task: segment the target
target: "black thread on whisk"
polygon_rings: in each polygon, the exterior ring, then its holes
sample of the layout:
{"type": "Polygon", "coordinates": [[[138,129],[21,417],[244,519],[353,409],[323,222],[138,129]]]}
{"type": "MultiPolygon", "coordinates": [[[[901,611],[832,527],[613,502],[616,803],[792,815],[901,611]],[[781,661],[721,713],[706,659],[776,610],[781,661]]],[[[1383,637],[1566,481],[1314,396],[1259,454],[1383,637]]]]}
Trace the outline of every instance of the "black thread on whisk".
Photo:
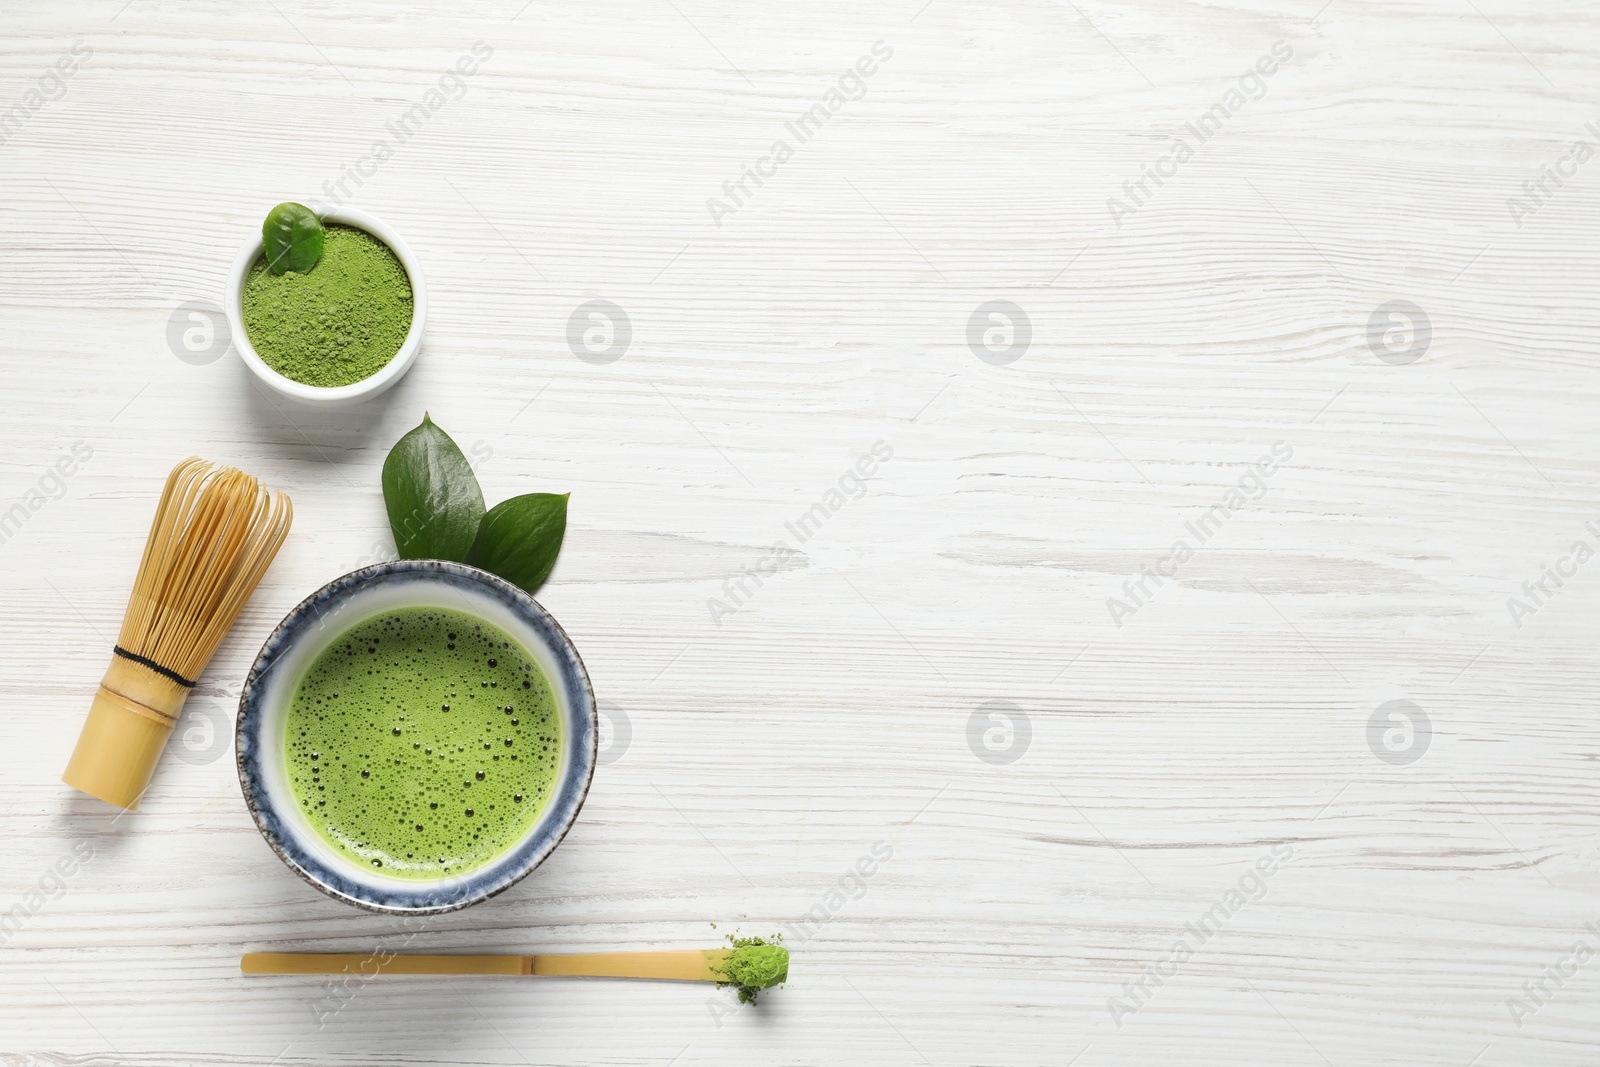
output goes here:
{"type": "Polygon", "coordinates": [[[197,683],[186,678],[177,672],[163,666],[147,657],[130,651],[117,644],[114,648],[114,654],[140,664],[171,680],[185,688],[192,689],[196,687],[197,683]]]}

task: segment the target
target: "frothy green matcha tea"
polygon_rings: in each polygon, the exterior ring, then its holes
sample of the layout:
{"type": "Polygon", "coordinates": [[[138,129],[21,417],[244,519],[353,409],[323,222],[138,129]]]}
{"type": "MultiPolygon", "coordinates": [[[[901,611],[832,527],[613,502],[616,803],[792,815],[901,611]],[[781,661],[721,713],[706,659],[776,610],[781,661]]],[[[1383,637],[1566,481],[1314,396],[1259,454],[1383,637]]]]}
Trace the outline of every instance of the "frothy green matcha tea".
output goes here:
{"type": "Polygon", "coordinates": [[[295,796],[316,830],[335,848],[396,876],[423,879],[466,873],[491,861],[524,835],[550,798],[560,760],[558,717],[549,684],[531,658],[504,631],[473,616],[447,609],[421,608],[387,612],[351,627],[315,660],[295,691],[287,719],[288,772],[295,796]]]}

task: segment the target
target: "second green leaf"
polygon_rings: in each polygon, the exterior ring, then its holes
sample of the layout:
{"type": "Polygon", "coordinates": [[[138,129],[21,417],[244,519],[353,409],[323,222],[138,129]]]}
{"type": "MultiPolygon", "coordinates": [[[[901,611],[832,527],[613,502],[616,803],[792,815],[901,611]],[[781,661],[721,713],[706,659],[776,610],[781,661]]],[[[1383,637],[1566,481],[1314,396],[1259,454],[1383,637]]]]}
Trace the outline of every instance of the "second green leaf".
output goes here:
{"type": "Polygon", "coordinates": [[[532,593],[546,580],[561,549],[566,526],[568,495],[534,493],[511,498],[490,509],[483,517],[476,539],[466,557],[465,562],[493,573],[532,593]]]}

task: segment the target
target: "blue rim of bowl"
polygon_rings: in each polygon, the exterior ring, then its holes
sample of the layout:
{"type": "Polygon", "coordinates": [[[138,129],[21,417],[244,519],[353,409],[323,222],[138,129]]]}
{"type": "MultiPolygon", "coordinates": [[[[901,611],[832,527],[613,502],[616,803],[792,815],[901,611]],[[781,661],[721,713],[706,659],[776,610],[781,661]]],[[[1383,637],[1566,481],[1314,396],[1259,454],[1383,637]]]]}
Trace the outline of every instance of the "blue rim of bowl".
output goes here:
{"type": "Polygon", "coordinates": [[[321,892],[365,910],[389,914],[430,915],[459,910],[503,892],[533,871],[557,847],[575,822],[588,793],[597,761],[598,728],[595,698],[586,670],[569,636],[530,594],[491,573],[463,564],[439,560],[401,560],[366,567],[341,576],[310,595],[284,618],[265,642],[244,684],[236,726],[235,749],[243,797],[265,841],[288,867],[321,892]],[[583,732],[562,780],[554,787],[547,809],[528,836],[488,865],[450,880],[450,888],[443,896],[433,883],[418,881],[414,889],[402,884],[382,890],[357,882],[302,848],[265,786],[259,762],[266,746],[258,736],[262,727],[263,678],[306,627],[341,599],[371,583],[421,578],[489,594],[529,625],[558,660],[560,678],[550,680],[563,688],[583,732]]]}

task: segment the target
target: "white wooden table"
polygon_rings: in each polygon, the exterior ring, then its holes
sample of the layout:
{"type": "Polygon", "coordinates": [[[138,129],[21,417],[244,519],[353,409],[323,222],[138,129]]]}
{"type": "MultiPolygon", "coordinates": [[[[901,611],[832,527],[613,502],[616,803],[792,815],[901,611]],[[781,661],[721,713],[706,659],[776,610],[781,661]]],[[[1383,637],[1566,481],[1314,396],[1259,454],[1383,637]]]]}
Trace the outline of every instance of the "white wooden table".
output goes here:
{"type": "Polygon", "coordinates": [[[1,514],[23,505],[0,543],[0,929],[0,1064],[374,1064],[1593,1065],[1600,1040],[1600,725],[1596,719],[1600,417],[1597,105],[1600,14],[1578,0],[925,2],[720,5],[697,0],[483,2],[471,18],[428,4],[59,0],[6,7],[0,61],[1,514]],[[325,580],[392,552],[377,483],[385,450],[425,412],[480,455],[487,495],[572,491],[567,550],[541,598],[576,638],[610,717],[607,755],[577,827],[550,862],[503,897],[409,931],[316,894],[272,856],[242,805],[229,736],[239,681],[275,620],[325,580]],[[162,476],[189,452],[237,463],[290,490],[298,511],[290,542],[206,675],[141,812],[123,818],[57,783],[118,625],[162,476]],[[230,258],[273,203],[338,197],[398,227],[425,262],[433,302],[424,355],[400,388],[352,413],[321,414],[266,399],[210,322],[230,258]],[[238,976],[244,950],[569,951],[710,945],[729,932],[790,932],[795,978],[753,1011],[700,987],[528,980],[335,982],[238,976]],[[828,497],[876,441],[893,454],[869,480],[828,497]]]}

